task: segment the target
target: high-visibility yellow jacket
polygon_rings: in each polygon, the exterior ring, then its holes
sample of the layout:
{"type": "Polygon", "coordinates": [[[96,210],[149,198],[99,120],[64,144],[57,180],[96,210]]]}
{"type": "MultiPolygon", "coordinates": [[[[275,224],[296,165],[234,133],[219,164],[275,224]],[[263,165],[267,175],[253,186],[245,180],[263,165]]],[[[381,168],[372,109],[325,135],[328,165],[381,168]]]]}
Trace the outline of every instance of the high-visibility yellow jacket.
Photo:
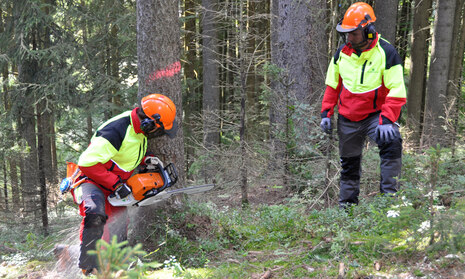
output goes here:
{"type": "Polygon", "coordinates": [[[338,104],[338,113],[352,121],[361,121],[373,113],[380,112],[380,124],[384,124],[397,121],[400,114],[401,108],[406,102],[406,91],[403,78],[403,70],[401,58],[393,46],[383,39],[377,33],[376,37],[367,49],[358,54],[350,45],[344,45],[337,50],[329,65],[326,78],[326,88],[322,103],[322,117],[331,117],[334,113],[334,107],[338,104]]]}
{"type": "Polygon", "coordinates": [[[138,107],[133,110],[121,113],[107,121],[99,127],[93,136],[90,144],[87,148],[81,155],[78,162],[79,167],[85,176],[102,188],[111,191],[115,190],[115,187],[129,178],[136,167],[142,162],[147,150],[147,138],[140,129],[140,122],[137,113],[138,107]]]}

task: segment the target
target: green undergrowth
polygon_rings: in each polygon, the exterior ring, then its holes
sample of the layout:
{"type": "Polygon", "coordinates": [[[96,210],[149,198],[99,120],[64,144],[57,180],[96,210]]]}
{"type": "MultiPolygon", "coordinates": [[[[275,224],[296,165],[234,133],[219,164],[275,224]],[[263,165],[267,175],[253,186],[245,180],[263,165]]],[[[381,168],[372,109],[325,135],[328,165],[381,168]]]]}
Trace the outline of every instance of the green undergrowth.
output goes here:
{"type": "MultiPolygon", "coordinates": [[[[411,262],[420,261],[434,263],[440,269],[463,265],[465,245],[465,199],[460,196],[454,197],[449,207],[441,207],[439,199],[433,215],[427,206],[413,206],[411,200],[407,199],[405,190],[395,197],[381,196],[361,200],[359,205],[343,210],[335,207],[322,210],[307,210],[304,206],[290,204],[253,207],[243,209],[220,207],[212,203],[188,203],[184,209],[169,216],[169,220],[164,223],[164,233],[150,240],[162,244],[156,251],[142,251],[140,246],[121,245],[115,242],[101,245],[106,248],[97,253],[110,267],[107,275],[99,274],[96,278],[112,278],[119,269],[121,278],[248,278],[270,272],[277,278],[326,278],[337,277],[342,263],[346,278],[377,275],[384,276],[409,272],[418,277],[427,273],[420,268],[411,269],[411,262]],[[376,263],[381,263],[379,268],[374,267],[376,263]],[[432,219],[433,226],[429,225],[432,219]]],[[[50,252],[54,243],[62,241],[57,233],[47,237],[31,232],[2,228],[1,240],[4,247],[14,249],[17,253],[8,253],[2,249],[3,271],[9,266],[26,266],[29,272],[38,266],[45,266],[54,259],[50,252]]],[[[4,273],[0,273],[0,278],[11,278],[4,273]]]]}
{"type": "MultiPolygon", "coordinates": [[[[234,208],[211,202],[187,202],[181,209],[160,211],[141,248],[134,239],[127,246],[120,243],[100,244],[104,249],[96,251],[107,271],[99,274],[96,278],[259,278],[267,273],[276,278],[335,278],[341,275],[345,278],[395,278],[400,275],[409,277],[436,278],[443,275],[453,276],[464,272],[465,230],[465,180],[463,160],[448,156],[446,151],[433,149],[423,155],[405,153],[403,168],[402,189],[394,196],[378,195],[374,196],[364,195],[359,204],[343,210],[336,207],[309,210],[308,202],[298,201],[306,196],[296,197],[276,205],[257,204],[244,208],[234,208]]],[[[76,236],[77,232],[70,230],[70,218],[58,218],[51,219],[50,234],[46,238],[35,227],[24,225],[0,226],[0,278],[16,278],[51,267],[54,261],[51,251],[54,244],[69,241],[69,235],[76,236]]],[[[77,228],[80,220],[73,220],[73,227],[77,228]]],[[[368,175],[377,175],[376,170],[372,170],[368,175]]]]}

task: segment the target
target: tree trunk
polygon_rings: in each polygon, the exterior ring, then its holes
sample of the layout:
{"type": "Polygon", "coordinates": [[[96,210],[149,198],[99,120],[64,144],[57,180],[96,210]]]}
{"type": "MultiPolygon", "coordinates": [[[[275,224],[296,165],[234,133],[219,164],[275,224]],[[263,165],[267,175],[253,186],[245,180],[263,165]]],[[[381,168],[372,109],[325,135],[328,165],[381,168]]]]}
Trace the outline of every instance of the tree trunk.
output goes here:
{"type": "Polygon", "coordinates": [[[342,19],[343,15],[341,17],[340,13],[340,9],[341,9],[337,0],[331,0],[327,1],[329,2],[328,16],[327,16],[329,24],[328,24],[326,33],[329,34],[328,57],[326,65],[327,64],[328,64],[339,46],[340,36],[336,29],[337,24],[340,19],[342,19]]]}
{"type": "Polygon", "coordinates": [[[243,207],[247,206],[249,202],[248,197],[248,176],[247,167],[248,163],[246,145],[246,117],[247,81],[248,72],[246,50],[247,46],[246,29],[247,23],[244,17],[244,0],[239,0],[240,3],[238,12],[239,16],[237,24],[239,25],[238,44],[239,59],[238,62],[240,77],[240,125],[240,129],[239,133],[240,137],[240,146],[241,162],[240,166],[241,186],[241,202],[243,207]]]}
{"type": "Polygon", "coordinates": [[[453,41],[456,42],[452,44],[450,60],[449,81],[447,91],[447,99],[449,103],[454,104],[451,108],[451,122],[450,129],[452,133],[449,137],[453,155],[455,155],[455,144],[458,134],[459,112],[459,106],[461,95],[460,87],[461,83],[461,76],[463,69],[464,46],[465,40],[464,38],[465,30],[463,23],[463,16],[465,1],[463,0],[457,0],[457,5],[455,11],[455,16],[453,34],[453,41]]]}
{"type": "Polygon", "coordinates": [[[55,118],[54,114],[52,114],[50,119],[49,126],[49,130],[51,145],[51,169],[52,175],[50,178],[50,183],[55,186],[58,182],[58,169],[57,152],[56,141],[55,122],[55,118]]]}
{"type": "Polygon", "coordinates": [[[396,34],[397,12],[399,0],[377,0],[375,2],[374,11],[377,19],[375,24],[377,32],[384,38],[393,44],[395,44],[396,40],[396,34]]]}
{"type": "Polygon", "coordinates": [[[412,132],[411,139],[415,146],[419,146],[423,120],[423,114],[425,102],[426,86],[427,67],[430,32],[430,27],[429,18],[431,14],[432,4],[432,0],[423,0],[415,3],[415,5],[413,9],[414,15],[412,31],[413,31],[411,48],[411,57],[410,80],[408,87],[407,118],[407,125],[412,132]]]}
{"type": "Polygon", "coordinates": [[[203,139],[203,143],[208,153],[203,172],[205,182],[211,182],[214,178],[214,157],[212,153],[219,145],[220,139],[220,120],[219,116],[220,108],[219,75],[218,65],[217,26],[215,19],[216,13],[216,8],[215,1],[209,0],[202,0],[203,13],[202,28],[202,37],[203,81],[203,130],[204,134],[203,139]]]}
{"type": "Polygon", "coordinates": [[[6,158],[2,158],[3,176],[4,183],[3,188],[3,193],[4,209],[5,211],[3,212],[8,212],[9,210],[8,191],[8,175],[7,164],[7,160],[4,159],[6,158]]]}
{"type": "Polygon", "coordinates": [[[410,0],[404,0],[401,5],[400,12],[397,18],[396,30],[397,34],[393,43],[395,45],[402,60],[403,66],[408,52],[408,47],[410,39],[409,34],[411,26],[412,16],[411,7],[412,5],[410,0]]]}
{"type": "MultiPolygon", "coordinates": [[[[184,141],[182,127],[182,114],[183,110],[182,103],[180,74],[180,49],[181,49],[179,20],[178,15],[178,2],[163,0],[137,0],[137,43],[139,87],[138,96],[139,100],[150,93],[159,93],[168,96],[176,106],[176,120],[179,126],[179,130],[176,139],[170,139],[166,137],[149,140],[149,150],[153,152],[163,161],[167,163],[172,162],[178,170],[179,179],[176,186],[184,186],[185,179],[184,154],[184,141]],[[156,72],[165,74],[158,76],[156,72]]],[[[140,223],[137,230],[142,234],[150,234],[149,226],[156,220],[156,212],[150,207],[140,208],[140,223]]]]}
{"type": "MultiPolygon", "coordinates": [[[[18,105],[18,109],[17,113],[18,119],[18,129],[20,136],[24,141],[24,145],[21,149],[23,153],[24,160],[27,164],[27,169],[23,169],[24,173],[21,187],[25,205],[24,211],[27,213],[33,212],[35,215],[38,211],[37,204],[41,204],[38,200],[38,191],[37,169],[38,171],[37,157],[36,123],[34,105],[36,101],[34,91],[30,85],[36,83],[36,75],[38,72],[38,61],[33,57],[26,55],[18,62],[18,78],[20,94],[15,101],[18,105]]],[[[37,50],[37,45],[35,32],[31,31],[32,34],[23,34],[26,46],[31,46],[32,50],[37,50]]],[[[22,0],[14,2],[14,12],[19,21],[19,15],[23,13],[27,6],[27,1],[22,0]]]]}
{"type": "MultiPolygon", "coordinates": [[[[280,76],[271,76],[272,95],[270,98],[270,134],[271,152],[270,165],[269,169],[271,174],[274,173],[277,178],[282,177],[283,179],[282,183],[287,187],[287,180],[285,162],[287,162],[286,142],[281,132],[285,130],[287,121],[286,117],[286,108],[287,98],[284,86],[279,77],[280,76]]],[[[280,0],[273,0],[271,7],[271,61],[273,65],[279,66],[281,58],[281,41],[282,16],[280,13],[280,0]]]]}
{"type": "Polygon", "coordinates": [[[436,146],[437,143],[443,146],[447,146],[451,143],[447,139],[450,133],[449,129],[444,130],[450,118],[449,117],[450,108],[446,98],[450,65],[450,60],[453,30],[456,1],[444,0],[438,0],[437,11],[437,15],[435,21],[435,28],[433,36],[433,40],[431,60],[426,92],[425,124],[425,128],[422,135],[422,144],[429,146],[436,146]]]}
{"type": "Polygon", "coordinates": [[[9,172],[11,187],[12,204],[11,209],[15,211],[19,209],[21,205],[20,202],[20,191],[18,181],[18,177],[17,162],[16,158],[13,156],[8,159],[9,167],[9,172]]]}
{"type": "Polygon", "coordinates": [[[116,24],[112,24],[110,31],[110,40],[109,44],[110,52],[110,56],[107,58],[110,59],[110,72],[109,74],[113,80],[114,84],[111,89],[112,99],[112,103],[114,106],[113,115],[116,115],[122,112],[123,105],[121,100],[121,96],[119,94],[119,89],[118,85],[121,81],[120,82],[119,64],[121,59],[120,56],[118,42],[118,27],[116,24]]]}
{"type": "MultiPolygon", "coordinates": [[[[271,98],[270,119],[272,150],[272,161],[276,165],[272,168],[289,165],[285,161],[288,156],[284,144],[290,144],[290,140],[295,141],[295,148],[292,152],[297,152],[310,141],[308,132],[314,125],[305,119],[299,118],[294,114],[298,112],[320,117],[316,105],[321,99],[324,87],[324,81],[327,64],[327,46],[326,41],[324,20],[326,5],[325,1],[314,0],[307,3],[290,0],[280,0],[272,2],[272,63],[282,69],[282,73],[272,83],[273,94],[271,98]],[[286,125],[291,123],[295,126],[288,126],[288,133],[283,136],[282,131],[286,131],[286,125]]],[[[277,170],[277,176],[285,177],[289,170],[285,169],[277,170]]]]}
{"type": "Polygon", "coordinates": [[[184,70],[183,73],[183,77],[184,97],[183,95],[184,118],[185,128],[184,128],[186,144],[185,150],[186,172],[187,174],[190,167],[195,161],[196,157],[194,145],[197,138],[193,141],[195,125],[197,122],[194,117],[201,114],[199,107],[201,83],[199,81],[202,77],[201,65],[199,65],[199,59],[197,55],[197,44],[199,35],[197,29],[197,0],[184,0],[184,32],[183,36],[184,40],[184,49],[182,66],[184,70]]]}

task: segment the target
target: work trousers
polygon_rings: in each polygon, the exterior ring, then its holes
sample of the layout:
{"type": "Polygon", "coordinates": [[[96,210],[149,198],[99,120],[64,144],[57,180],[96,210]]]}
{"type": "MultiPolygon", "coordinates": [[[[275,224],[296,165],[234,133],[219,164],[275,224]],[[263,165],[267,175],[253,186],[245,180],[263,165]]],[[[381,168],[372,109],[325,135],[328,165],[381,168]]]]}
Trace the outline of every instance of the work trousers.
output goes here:
{"type": "MultiPolygon", "coordinates": [[[[358,198],[360,191],[360,179],[362,171],[361,167],[362,151],[367,137],[376,143],[376,128],[379,123],[379,113],[376,113],[363,120],[355,122],[349,120],[340,114],[338,118],[337,128],[339,140],[339,149],[342,171],[341,169],[339,204],[342,208],[350,204],[358,204],[358,198]]],[[[402,139],[399,130],[398,125],[393,124],[395,131],[395,139],[388,143],[377,143],[379,148],[381,177],[380,180],[380,193],[396,193],[398,189],[398,183],[395,177],[400,177],[402,158],[402,139]]]]}
{"type": "Polygon", "coordinates": [[[108,243],[115,234],[119,243],[127,239],[128,216],[126,207],[113,207],[107,200],[108,194],[96,185],[92,183],[84,183],[79,186],[82,190],[82,201],[79,205],[80,214],[83,218],[80,228],[80,237],[81,243],[80,247],[79,266],[82,269],[90,270],[93,268],[98,268],[97,258],[96,255],[89,255],[87,251],[96,250],[96,241],[102,238],[108,243]]]}

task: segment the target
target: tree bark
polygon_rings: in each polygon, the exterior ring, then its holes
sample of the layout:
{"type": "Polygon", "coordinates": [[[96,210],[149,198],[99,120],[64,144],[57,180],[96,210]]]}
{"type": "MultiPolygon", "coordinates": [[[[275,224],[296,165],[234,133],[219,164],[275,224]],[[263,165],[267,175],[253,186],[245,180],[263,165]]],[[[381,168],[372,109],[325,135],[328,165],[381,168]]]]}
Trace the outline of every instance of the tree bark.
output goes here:
{"type": "Polygon", "coordinates": [[[403,66],[408,53],[408,47],[410,40],[409,35],[410,37],[410,33],[412,18],[411,5],[411,0],[406,0],[401,3],[400,12],[397,17],[396,31],[397,35],[393,44],[395,45],[402,60],[403,66]]]}
{"type": "MultiPolygon", "coordinates": [[[[176,120],[179,127],[177,137],[173,139],[165,137],[149,140],[148,149],[166,163],[172,162],[178,170],[179,179],[175,187],[184,186],[185,179],[184,154],[184,141],[182,127],[182,114],[183,110],[182,103],[180,72],[181,68],[180,59],[181,42],[180,37],[180,28],[178,14],[178,1],[166,0],[137,0],[136,8],[137,12],[137,42],[139,86],[138,95],[139,100],[144,96],[153,93],[160,93],[170,98],[176,106],[176,120]]],[[[137,231],[142,234],[149,234],[149,226],[156,222],[156,211],[149,207],[139,209],[139,218],[140,222],[137,231]]]]}
{"type": "Polygon", "coordinates": [[[247,161],[246,138],[246,115],[247,85],[248,69],[246,51],[247,46],[246,29],[247,22],[243,15],[244,15],[244,0],[240,0],[238,24],[239,26],[238,42],[239,58],[240,88],[240,129],[239,134],[240,138],[241,162],[240,166],[241,186],[241,202],[243,207],[245,207],[249,204],[248,195],[248,180],[247,161]]]}
{"type": "Polygon", "coordinates": [[[465,28],[463,26],[463,16],[465,1],[463,0],[457,0],[457,5],[455,11],[455,15],[453,33],[453,41],[451,51],[450,61],[449,80],[447,91],[447,100],[453,104],[450,114],[451,118],[449,130],[453,133],[449,136],[452,153],[455,156],[455,144],[458,134],[459,112],[459,108],[458,104],[460,103],[461,95],[460,87],[461,83],[461,76],[463,69],[464,46],[465,42],[464,36],[465,32],[465,28]]]}
{"type": "Polygon", "coordinates": [[[202,20],[202,39],[203,79],[203,129],[204,135],[202,140],[208,154],[203,173],[205,182],[211,182],[214,178],[214,157],[212,153],[219,145],[220,141],[220,120],[219,116],[220,110],[219,72],[218,65],[217,26],[215,18],[216,14],[216,1],[208,0],[202,0],[203,15],[202,20]]]}
{"type": "Polygon", "coordinates": [[[20,207],[20,190],[18,182],[18,176],[17,161],[13,156],[8,159],[9,167],[9,172],[11,187],[12,204],[11,209],[15,211],[20,207]]]}
{"type": "Polygon", "coordinates": [[[203,75],[202,66],[199,61],[197,45],[200,44],[199,39],[201,30],[196,29],[201,29],[197,24],[197,8],[198,0],[184,0],[184,30],[183,37],[184,41],[183,48],[184,49],[182,66],[184,70],[183,73],[183,81],[184,93],[183,100],[185,130],[184,128],[186,144],[185,151],[186,173],[190,173],[188,171],[191,166],[196,160],[194,137],[197,139],[196,135],[193,132],[197,122],[194,118],[201,114],[200,101],[202,84],[200,81],[203,75]]]}
{"type": "Polygon", "coordinates": [[[450,65],[450,60],[453,30],[456,1],[444,0],[438,0],[437,11],[437,15],[435,21],[435,28],[433,36],[433,41],[429,77],[427,84],[426,95],[425,122],[425,128],[422,135],[422,144],[428,146],[434,146],[439,143],[442,146],[447,146],[451,143],[447,139],[450,131],[444,129],[450,119],[448,114],[450,109],[447,99],[447,90],[450,65]]]}
{"type": "Polygon", "coordinates": [[[288,173],[286,166],[288,157],[286,146],[290,139],[291,133],[295,132],[296,150],[309,142],[308,132],[313,126],[307,121],[300,121],[303,119],[291,119],[295,110],[298,106],[305,108],[313,105],[314,109],[310,112],[304,113],[319,116],[316,105],[321,99],[324,87],[324,80],[327,64],[327,44],[322,42],[326,42],[324,15],[325,17],[326,1],[315,0],[307,3],[290,0],[272,1],[272,42],[271,59],[273,64],[283,70],[272,83],[273,95],[271,99],[270,118],[272,154],[273,168],[278,176],[286,177],[288,173]],[[287,126],[292,122],[294,127],[287,126]]]}
{"type": "MultiPolygon", "coordinates": [[[[40,204],[38,197],[39,193],[37,175],[38,166],[36,130],[36,122],[34,104],[36,100],[34,92],[30,84],[36,84],[36,75],[39,69],[38,62],[33,56],[25,55],[18,63],[18,78],[20,93],[15,101],[18,105],[18,109],[17,113],[18,119],[18,129],[20,136],[24,141],[23,149],[23,157],[26,164],[27,162],[27,170],[24,168],[24,179],[22,179],[22,192],[25,203],[25,212],[29,213],[31,212],[35,214],[38,212],[37,204],[40,204]]],[[[33,27],[27,34],[20,30],[16,30],[18,36],[24,36],[25,46],[30,46],[32,51],[37,49],[36,35],[36,31],[33,27]]],[[[20,16],[24,13],[28,6],[27,1],[22,0],[14,2],[14,12],[19,22],[20,16]]]]}
{"type": "Polygon", "coordinates": [[[396,40],[397,11],[398,7],[399,0],[376,0],[375,3],[374,10],[377,20],[376,18],[375,26],[378,33],[384,38],[393,44],[395,44],[396,40]]]}
{"type": "Polygon", "coordinates": [[[3,197],[4,207],[5,212],[8,212],[9,210],[8,190],[8,175],[7,164],[7,160],[4,159],[6,158],[2,158],[3,178],[4,182],[3,189],[3,197]]]}
{"type": "Polygon", "coordinates": [[[430,34],[430,27],[429,18],[431,14],[432,4],[432,0],[423,0],[415,3],[413,9],[414,15],[412,31],[411,57],[410,80],[408,87],[407,116],[407,125],[412,132],[411,139],[415,146],[419,146],[421,137],[423,118],[423,113],[425,104],[426,88],[427,65],[430,34]]]}

